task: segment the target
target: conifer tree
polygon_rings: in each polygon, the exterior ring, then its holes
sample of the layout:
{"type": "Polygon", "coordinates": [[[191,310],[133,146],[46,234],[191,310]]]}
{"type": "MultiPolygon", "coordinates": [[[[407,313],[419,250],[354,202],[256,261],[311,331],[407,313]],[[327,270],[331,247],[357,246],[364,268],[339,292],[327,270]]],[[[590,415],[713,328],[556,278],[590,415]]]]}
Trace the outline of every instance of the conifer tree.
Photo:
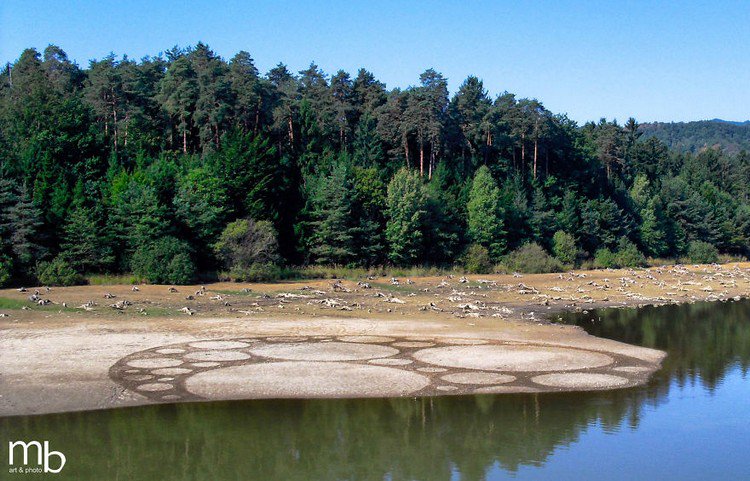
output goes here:
{"type": "Polygon", "coordinates": [[[490,171],[486,166],[482,166],[477,171],[474,178],[467,207],[468,217],[468,235],[472,241],[487,248],[491,256],[496,260],[504,253],[506,246],[505,232],[503,224],[503,210],[500,204],[500,191],[490,171]]]}

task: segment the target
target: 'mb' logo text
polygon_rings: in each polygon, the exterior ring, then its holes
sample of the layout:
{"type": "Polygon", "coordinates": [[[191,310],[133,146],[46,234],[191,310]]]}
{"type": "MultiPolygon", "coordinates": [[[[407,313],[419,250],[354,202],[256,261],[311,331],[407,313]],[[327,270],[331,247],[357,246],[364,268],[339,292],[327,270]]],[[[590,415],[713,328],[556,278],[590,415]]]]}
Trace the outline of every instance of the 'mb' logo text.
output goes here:
{"type": "Polygon", "coordinates": [[[23,471],[18,468],[11,468],[11,472],[40,472],[42,469],[44,473],[59,473],[63,468],[66,463],[66,458],[64,454],[58,451],[51,451],[49,447],[49,441],[43,441],[43,444],[37,441],[24,442],[22,441],[8,442],[9,454],[9,465],[12,467],[17,459],[13,456],[18,453],[22,453],[23,466],[29,466],[29,460],[30,448],[35,448],[36,452],[37,466],[42,466],[42,468],[27,468],[23,471]],[[52,467],[50,462],[50,458],[57,459],[58,467],[52,467]]]}

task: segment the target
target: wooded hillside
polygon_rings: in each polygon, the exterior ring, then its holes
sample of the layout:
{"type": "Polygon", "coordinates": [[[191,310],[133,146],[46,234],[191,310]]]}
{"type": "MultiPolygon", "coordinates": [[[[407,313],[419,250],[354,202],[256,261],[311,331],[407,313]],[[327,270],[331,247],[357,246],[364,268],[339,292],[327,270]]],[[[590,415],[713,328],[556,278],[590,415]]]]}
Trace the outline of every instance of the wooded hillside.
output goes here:
{"type": "Polygon", "coordinates": [[[505,93],[491,98],[478,77],[466,77],[455,95],[449,95],[448,80],[435,70],[426,70],[409,89],[389,89],[369,71],[324,73],[315,65],[296,73],[281,64],[262,75],[248,52],[239,52],[227,62],[202,43],[187,49],[172,48],[163,55],[137,60],[108,56],[81,69],[54,45],[41,54],[31,48],[3,70],[0,83],[0,282],[70,278],[92,272],[133,272],[153,282],[184,282],[225,269],[247,279],[273,265],[452,265],[476,260],[482,269],[528,243],[537,243],[567,265],[596,255],[680,256],[699,240],[730,254],[750,253],[750,156],[744,151],[731,155],[713,148],[694,154],[671,149],[657,138],[644,136],[633,118],[623,125],[604,120],[580,126],[565,116],[549,112],[541,102],[505,93]]]}

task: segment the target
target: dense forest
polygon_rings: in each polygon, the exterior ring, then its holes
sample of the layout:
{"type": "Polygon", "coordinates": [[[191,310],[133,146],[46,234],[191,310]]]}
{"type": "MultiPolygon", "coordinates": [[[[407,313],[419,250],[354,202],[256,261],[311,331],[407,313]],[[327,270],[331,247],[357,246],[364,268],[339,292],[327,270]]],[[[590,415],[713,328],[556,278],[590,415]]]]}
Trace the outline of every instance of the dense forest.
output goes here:
{"type": "Polygon", "coordinates": [[[422,73],[414,87],[389,89],[369,71],[325,73],[314,64],[296,74],[281,63],[262,76],[249,53],[240,52],[227,61],[202,44],[138,60],[110,55],[81,69],[53,44],[40,53],[29,48],[3,70],[0,85],[0,283],[33,281],[65,283],[91,273],[131,273],[151,282],[179,283],[227,272],[235,279],[262,277],[280,266],[461,266],[480,273],[520,255],[535,258],[549,256],[552,265],[573,265],[594,257],[602,266],[639,264],[647,257],[679,257],[689,253],[750,255],[750,157],[744,150],[732,155],[714,147],[694,153],[671,150],[657,138],[644,136],[634,118],[622,125],[605,119],[580,126],[563,115],[550,112],[538,101],[504,93],[491,98],[480,79],[469,75],[451,96],[446,78],[432,68],[422,73]]]}
{"type": "Polygon", "coordinates": [[[732,155],[737,154],[743,150],[750,150],[750,121],[740,122],[734,122],[714,119],[712,120],[685,122],[676,122],[666,123],[660,122],[641,124],[640,129],[646,137],[655,137],[672,149],[696,153],[703,149],[710,148],[720,148],[732,155]]]}

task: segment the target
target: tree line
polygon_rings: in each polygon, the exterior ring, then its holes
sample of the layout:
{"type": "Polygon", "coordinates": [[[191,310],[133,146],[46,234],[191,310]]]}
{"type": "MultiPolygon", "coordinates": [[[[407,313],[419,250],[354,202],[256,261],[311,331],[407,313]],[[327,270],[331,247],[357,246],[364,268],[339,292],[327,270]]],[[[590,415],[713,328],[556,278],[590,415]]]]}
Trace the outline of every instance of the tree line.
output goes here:
{"type": "Polygon", "coordinates": [[[636,263],[644,257],[679,257],[693,249],[750,255],[750,158],[745,150],[731,155],[717,148],[691,153],[670,150],[657,138],[644,138],[634,118],[622,124],[604,119],[582,125],[546,109],[541,102],[507,93],[490,96],[479,79],[470,75],[451,96],[446,77],[429,68],[414,86],[389,89],[364,68],[354,76],[341,70],[330,76],[314,64],[296,74],[281,63],[262,76],[249,53],[240,51],[227,62],[203,43],[138,60],[110,55],[81,68],[52,44],[41,53],[29,48],[4,68],[0,88],[0,282],[73,279],[89,273],[133,272],[152,282],[186,282],[221,271],[232,272],[234,278],[257,278],[275,266],[330,265],[360,266],[467,265],[480,272],[524,249],[532,256],[552,254],[561,263],[574,264],[596,256],[602,265],[636,263]]]}
{"type": "Polygon", "coordinates": [[[750,121],[736,122],[715,119],[701,121],[664,123],[658,122],[640,125],[645,136],[654,136],[666,144],[669,148],[696,153],[703,149],[711,147],[719,147],[731,154],[736,154],[743,150],[750,150],[750,121]]]}

